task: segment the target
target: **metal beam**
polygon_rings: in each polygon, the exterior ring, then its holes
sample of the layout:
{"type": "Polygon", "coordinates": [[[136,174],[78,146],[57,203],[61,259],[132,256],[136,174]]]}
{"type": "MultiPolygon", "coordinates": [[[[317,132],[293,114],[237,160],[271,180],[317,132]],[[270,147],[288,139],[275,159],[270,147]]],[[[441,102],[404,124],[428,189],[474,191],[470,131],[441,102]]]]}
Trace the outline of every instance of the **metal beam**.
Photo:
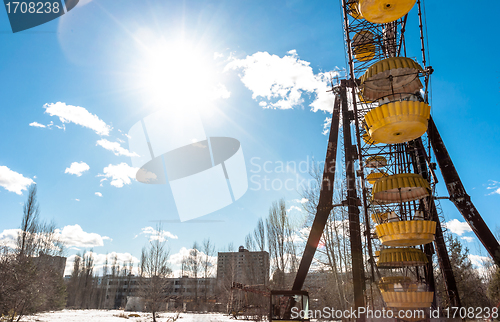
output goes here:
{"type": "Polygon", "coordinates": [[[293,290],[301,290],[305,280],[324,229],[329,216],[330,212],[333,207],[332,203],[335,175],[339,127],[340,111],[340,99],[336,94],[333,111],[328,144],[322,181],[317,210],[306,245],[292,289],[293,290]]]}
{"type": "Polygon", "coordinates": [[[497,266],[500,266],[500,245],[482,218],[472,202],[463,185],[456,169],[432,118],[432,116],[429,120],[427,133],[448,191],[450,199],[455,205],[471,228],[493,259],[497,266]]]}
{"type": "MultiPolygon", "coordinates": [[[[444,238],[443,233],[434,198],[428,197],[421,204],[429,214],[431,220],[436,221],[436,231],[434,243],[434,247],[436,252],[438,261],[445,284],[445,288],[450,302],[450,306],[457,307],[461,307],[461,302],[459,296],[458,290],[451,263],[444,238]]],[[[421,137],[408,143],[410,154],[412,155],[415,172],[420,174],[425,180],[430,180],[430,175],[426,164],[427,156],[421,137]]],[[[432,259],[433,250],[431,244],[425,244],[424,250],[429,260],[426,270],[426,278],[432,291],[435,291],[435,285],[433,272],[432,259]]],[[[436,294],[434,294],[433,306],[436,308],[436,294]]]]}
{"type": "Polygon", "coordinates": [[[461,301],[459,295],[457,286],[452,266],[446,247],[446,242],[445,242],[441,226],[436,207],[434,200],[430,200],[430,203],[432,219],[436,221],[436,232],[435,236],[434,245],[437,255],[438,260],[445,282],[446,291],[450,302],[450,307],[461,307],[461,301]]]}
{"type": "MultiPolygon", "coordinates": [[[[355,157],[357,153],[355,148],[352,144],[351,131],[351,121],[355,117],[353,112],[348,110],[347,91],[347,80],[341,80],[340,97],[342,109],[343,130],[345,157],[345,167],[347,187],[348,216],[349,220],[349,234],[351,250],[352,270],[354,294],[354,305],[356,309],[365,306],[364,293],[366,283],[363,262],[363,253],[360,228],[359,207],[358,209],[359,200],[357,196],[355,171],[354,166],[355,157]]],[[[364,321],[365,316],[361,316],[356,320],[364,321]]]]}

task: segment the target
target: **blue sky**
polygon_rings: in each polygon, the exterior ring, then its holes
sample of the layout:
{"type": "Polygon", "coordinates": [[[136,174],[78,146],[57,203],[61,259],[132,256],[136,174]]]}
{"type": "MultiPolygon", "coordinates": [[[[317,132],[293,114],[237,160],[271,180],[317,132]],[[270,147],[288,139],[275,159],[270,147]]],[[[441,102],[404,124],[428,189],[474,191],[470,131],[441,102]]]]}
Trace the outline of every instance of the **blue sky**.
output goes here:
{"type": "MultiPolygon", "coordinates": [[[[173,255],[209,237],[220,251],[231,242],[236,246],[243,244],[245,235],[253,229],[258,219],[266,216],[273,201],[283,197],[289,206],[300,207],[300,184],[309,174],[280,167],[283,162],[290,164],[324,159],[327,137],[321,133],[333,98],[326,94],[324,81],[330,71],[343,71],[345,63],[339,4],[335,1],[136,1],[86,0],[60,18],[29,30],[13,34],[5,11],[0,10],[1,63],[0,144],[0,238],[6,242],[20,223],[27,185],[32,181],[37,183],[42,218],[55,221],[62,235],[72,243],[66,255],[92,248],[96,254],[117,253],[124,258],[139,257],[141,248],[147,244],[149,228],[162,220],[173,255]],[[174,116],[189,113],[185,106],[195,102],[207,136],[227,136],[240,140],[249,179],[249,189],[239,200],[224,208],[203,217],[204,223],[176,223],[178,216],[170,185],[147,185],[130,178],[131,158],[126,133],[142,118],[160,110],[167,110],[174,116]],[[292,189],[275,188],[288,179],[292,189]],[[264,179],[277,183],[265,190],[264,179]],[[256,171],[265,164],[273,171],[256,171]]],[[[499,50],[494,15],[500,8],[493,2],[487,11],[466,1],[448,3],[427,1],[426,6],[430,61],[435,71],[432,77],[432,114],[462,179],[477,208],[493,231],[499,224],[497,215],[500,204],[499,134],[500,66],[495,55],[499,50]],[[481,17],[481,27],[474,26],[477,17],[481,17]]],[[[410,56],[421,62],[416,16],[413,11],[406,37],[410,56]]],[[[446,221],[465,221],[449,201],[441,201],[446,221]]],[[[465,230],[459,237],[474,237],[464,241],[475,255],[485,255],[472,233],[465,230]]],[[[454,222],[453,231],[460,232],[462,224],[454,222]]],[[[443,185],[437,188],[441,195],[447,195],[443,185]]],[[[302,213],[294,207],[291,212],[300,217],[302,213]]]]}

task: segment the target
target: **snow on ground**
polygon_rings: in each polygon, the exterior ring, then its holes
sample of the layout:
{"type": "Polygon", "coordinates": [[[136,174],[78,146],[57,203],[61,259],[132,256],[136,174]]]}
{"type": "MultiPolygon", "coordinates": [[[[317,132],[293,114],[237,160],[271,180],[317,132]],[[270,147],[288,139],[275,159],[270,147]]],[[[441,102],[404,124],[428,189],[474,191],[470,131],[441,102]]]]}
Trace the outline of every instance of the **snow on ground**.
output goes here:
{"type": "MultiPolygon", "coordinates": [[[[126,312],[122,310],[62,310],[36,314],[31,316],[24,317],[21,321],[24,322],[148,322],[152,321],[152,316],[150,313],[134,312],[126,312]],[[132,314],[140,315],[138,317],[128,316],[132,314]]],[[[234,322],[235,320],[226,315],[215,313],[202,314],[188,313],[181,313],[176,322],[234,322]]],[[[164,312],[159,314],[160,318],[156,320],[159,322],[174,322],[172,318],[176,316],[176,313],[164,312]]]]}

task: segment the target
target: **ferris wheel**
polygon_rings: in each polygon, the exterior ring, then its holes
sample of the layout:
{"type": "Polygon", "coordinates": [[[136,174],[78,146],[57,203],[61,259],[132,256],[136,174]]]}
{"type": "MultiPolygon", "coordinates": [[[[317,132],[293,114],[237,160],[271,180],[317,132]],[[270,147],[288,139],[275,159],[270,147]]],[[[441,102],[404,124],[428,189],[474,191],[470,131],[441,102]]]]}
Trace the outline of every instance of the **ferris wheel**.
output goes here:
{"type": "MultiPolygon", "coordinates": [[[[461,303],[453,270],[444,240],[438,199],[448,199],[454,203],[496,264],[500,266],[500,246],[473,204],[463,185],[432,118],[429,101],[430,81],[433,69],[428,63],[423,4],[422,0],[340,0],[343,14],[343,26],[346,56],[348,65],[346,78],[331,87],[335,94],[329,140],[317,212],[295,280],[292,291],[300,292],[329,216],[334,206],[347,207],[354,299],[354,307],[383,307],[388,310],[437,308],[433,262],[436,254],[450,306],[460,307],[461,303]],[[342,176],[342,202],[339,206],[332,203],[335,178],[337,149],[338,145],[343,146],[344,172],[342,176]],[[411,35],[410,39],[419,39],[419,48],[418,57],[412,57],[405,37],[408,21],[418,21],[418,35],[411,35]],[[449,194],[444,197],[436,195],[437,171],[441,172],[449,194]],[[381,304],[373,300],[377,297],[383,299],[381,304]],[[411,15],[416,15],[418,19],[407,19],[411,15]]],[[[401,320],[416,321],[428,318],[428,311],[426,316],[401,320]]],[[[356,320],[363,321],[364,315],[356,320]]]]}

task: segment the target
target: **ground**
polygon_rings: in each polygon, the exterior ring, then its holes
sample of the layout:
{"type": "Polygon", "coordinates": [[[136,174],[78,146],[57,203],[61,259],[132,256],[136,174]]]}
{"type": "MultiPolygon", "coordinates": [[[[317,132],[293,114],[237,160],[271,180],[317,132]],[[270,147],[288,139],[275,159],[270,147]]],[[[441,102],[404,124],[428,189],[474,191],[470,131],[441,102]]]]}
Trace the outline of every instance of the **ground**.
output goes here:
{"type": "MultiPolygon", "coordinates": [[[[134,322],[147,322],[152,321],[151,314],[149,313],[135,312],[126,312],[122,310],[62,310],[42,313],[24,317],[21,321],[24,322],[86,322],[90,321],[95,322],[123,322],[127,321],[134,322]],[[128,316],[136,314],[140,316],[138,317],[128,316]]],[[[176,321],[181,322],[234,322],[235,320],[226,315],[213,313],[203,314],[185,313],[181,313],[176,321]]],[[[160,313],[159,316],[158,322],[168,322],[172,321],[176,314],[172,313],[160,313]]]]}

